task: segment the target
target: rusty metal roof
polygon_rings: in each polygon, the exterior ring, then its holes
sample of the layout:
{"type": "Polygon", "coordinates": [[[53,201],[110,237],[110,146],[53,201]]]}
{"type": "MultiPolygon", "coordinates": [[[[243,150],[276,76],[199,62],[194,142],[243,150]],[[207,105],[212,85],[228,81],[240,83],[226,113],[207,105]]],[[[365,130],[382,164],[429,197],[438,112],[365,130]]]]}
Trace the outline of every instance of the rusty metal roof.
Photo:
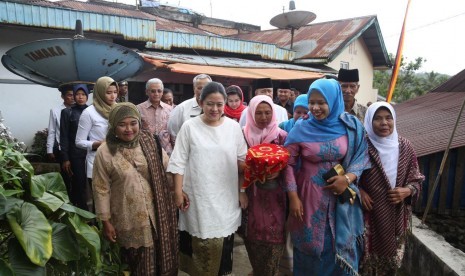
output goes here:
{"type": "Polygon", "coordinates": [[[183,33],[169,31],[157,30],[156,35],[156,43],[147,43],[146,48],[158,50],[172,50],[172,48],[182,48],[191,50],[192,49],[236,54],[241,55],[250,55],[259,56],[263,59],[270,60],[277,60],[286,62],[290,62],[293,60],[295,52],[288,49],[278,47],[274,44],[270,44],[253,41],[246,41],[227,37],[203,35],[183,33]]]}
{"type": "Polygon", "coordinates": [[[172,72],[188,74],[196,74],[205,73],[211,75],[237,78],[254,79],[267,77],[276,80],[303,79],[315,79],[322,78],[324,75],[320,70],[291,64],[287,64],[259,61],[253,61],[245,59],[230,57],[198,56],[194,55],[148,51],[144,51],[141,55],[145,61],[156,66],[157,69],[168,69],[172,72]]]}
{"type": "MultiPolygon", "coordinates": [[[[156,20],[156,26],[157,30],[162,30],[189,33],[204,34],[213,35],[210,33],[202,30],[191,26],[186,25],[144,12],[140,10],[136,10],[134,6],[130,5],[126,5],[128,8],[106,6],[93,3],[67,0],[56,2],[61,5],[72,9],[77,10],[93,12],[104,14],[117,14],[122,16],[147,19],[156,20]]],[[[121,4],[118,6],[126,6],[121,4]]]]}
{"type": "Polygon", "coordinates": [[[41,6],[70,9],[76,11],[80,11],[105,15],[109,15],[150,20],[156,21],[156,26],[157,30],[161,30],[208,35],[214,35],[212,33],[177,22],[169,20],[135,9],[136,6],[120,4],[116,7],[105,5],[101,5],[97,3],[75,1],[69,0],[54,2],[43,0],[33,0],[26,3],[39,6],[41,6]]]}
{"type": "MultiPolygon", "coordinates": [[[[246,41],[217,35],[191,26],[138,10],[134,6],[117,3],[109,3],[95,0],[91,2],[82,2],[70,0],[65,0],[57,2],[52,2],[44,0],[33,0],[26,3],[10,3],[0,1],[0,9],[3,3],[7,3],[4,9],[16,10],[18,6],[24,6],[22,10],[29,10],[32,6],[33,14],[38,14],[37,19],[29,20],[26,15],[22,21],[6,18],[11,12],[0,13],[0,21],[4,18],[6,23],[74,30],[75,19],[82,19],[84,31],[92,31],[115,34],[122,34],[124,38],[128,40],[145,41],[147,48],[170,51],[174,48],[191,49],[227,53],[258,56],[263,59],[289,62],[294,59],[295,52],[286,48],[280,48],[274,44],[252,41],[246,41]]],[[[25,16],[26,12],[16,11],[12,13],[25,16]]]]}
{"type": "Polygon", "coordinates": [[[82,21],[84,31],[93,31],[112,35],[123,36],[125,40],[146,41],[153,41],[155,37],[156,21],[153,19],[128,17],[116,13],[108,14],[103,14],[82,10],[72,9],[56,3],[51,4],[49,1],[35,1],[31,3],[24,3],[4,1],[0,1],[0,20],[1,24],[7,24],[52,29],[75,30],[75,23],[78,18],[82,21]]]}
{"type": "MultiPolygon", "coordinates": [[[[440,92],[429,93],[406,102],[395,105],[397,120],[397,128],[400,135],[410,140],[414,147],[418,157],[427,155],[445,150],[454,126],[463,101],[465,98],[465,89],[460,92],[440,92]]],[[[455,148],[465,146],[465,111],[462,115],[452,143],[451,148],[455,148]]],[[[465,78],[462,77],[463,82],[465,78]]]]}
{"type": "Polygon", "coordinates": [[[465,90],[465,69],[460,72],[448,80],[432,90],[429,92],[464,92],[465,90]]]}
{"type": "Polygon", "coordinates": [[[182,63],[196,65],[242,68],[269,69],[281,69],[312,72],[317,73],[324,73],[327,71],[316,68],[306,67],[300,65],[285,63],[278,63],[269,61],[257,60],[252,60],[234,57],[222,57],[202,55],[196,55],[177,53],[150,51],[146,50],[139,54],[142,56],[148,56],[152,59],[163,61],[167,63],[182,63]]]}
{"type": "MultiPolygon", "coordinates": [[[[310,63],[314,62],[319,63],[327,63],[333,60],[344,49],[352,42],[360,37],[363,39],[372,57],[374,67],[386,67],[391,66],[390,60],[382,37],[378,21],[376,16],[366,16],[364,17],[353,18],[307,25],[295,31],[293,48],[296,52],[296,63],[300,60],[310,63]]],[[[230,36],[237,38],[247,40],[258,41],[266,43],[273,43],[284,48],[290,48],[291,35],[289,30],[274,29],[270,30],[230,36]]]]}

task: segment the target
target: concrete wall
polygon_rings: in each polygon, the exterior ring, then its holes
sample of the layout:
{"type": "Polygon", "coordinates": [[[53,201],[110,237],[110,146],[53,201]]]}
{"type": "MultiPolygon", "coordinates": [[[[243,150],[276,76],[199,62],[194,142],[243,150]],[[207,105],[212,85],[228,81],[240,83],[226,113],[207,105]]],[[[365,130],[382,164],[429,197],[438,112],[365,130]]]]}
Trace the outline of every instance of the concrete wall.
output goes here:
{"type": "Polygon", "coordinates": [[[368,101],[374,102],[376,101],[378,92],[377,89],[373,89],[373,63],[371,57],[367,48],[361,37],[344,49],[342,53],[336,57],[333,61],[327,64],[329,66],[334,69],[339,70],[341,62],[347,62],[349,65],[349,69],[359,69],[360,87],[358,94],[357,92],[356,98],[358,102],[365,105],[368,101]]]}
{"type": "Polygon", "coordinates": [[[443,237],[429,229],[422,226],[419,218],[413,217],[413,226],[412,233],[409,237],[403,262],[401,275],[441,276],[465,275],[465,253],[450,245],[443,237]]]}

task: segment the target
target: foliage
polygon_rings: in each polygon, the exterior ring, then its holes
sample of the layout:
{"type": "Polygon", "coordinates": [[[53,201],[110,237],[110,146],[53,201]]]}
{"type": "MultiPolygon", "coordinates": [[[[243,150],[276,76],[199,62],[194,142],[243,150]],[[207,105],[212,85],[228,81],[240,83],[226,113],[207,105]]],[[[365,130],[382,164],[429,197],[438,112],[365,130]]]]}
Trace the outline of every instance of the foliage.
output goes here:
{"type": "Polygon", "coordinates": [[[2,139],[12,144],[14,149],[19,151],[24,152],[26,148],[26,145],[22,142],[19,141],[15,138],[13,136],[9,130],[9,128],[4,125],[3,122],[4,120],[0,111],[0,139],[2,139]]]}
{"type": "Polygon", "coordinates": [[[48,158],[47,157],[47,142],[48,130],[47,128],[42,130],[35,133],[31,147],[30,156],[29,154],[28,159],[32,162],[47,162],[48,158]]]}
{"type": "Polygon", "coordinates": [[[51,173],[40,175],[34,175],[33,168],[21,152],[14,149],[12,144],[0,138],[0,234],[2,238],[0,242],[0,275],[86,275],[97,274],[102,271],[101,252],[101,243],[99,233],[96,227],[89,226],[88,222],[95,218],[93,214],[70,205],[65,185],[59,173],[51,173]]]}
{"type": "MultiPolygon", "coordinates": [[[[425,94],[447,80],[449,76],[432,71],[428,73],[418,73],[418,72],[427,60],[421,57],[417,57],[414,61],[407,62],[407,58],[402,57],[400,70],[392,99],[393,102],[399,103],[425,94]]],[[[380,71],[382,70],[375,70],[374,74],[373,87],[378,89],[379,95],[386,97],[389,87],[392,71],[393,70],[380,71]]],[[[394,59],[392,54],[389,55],[394,64],[394,59]]]]}

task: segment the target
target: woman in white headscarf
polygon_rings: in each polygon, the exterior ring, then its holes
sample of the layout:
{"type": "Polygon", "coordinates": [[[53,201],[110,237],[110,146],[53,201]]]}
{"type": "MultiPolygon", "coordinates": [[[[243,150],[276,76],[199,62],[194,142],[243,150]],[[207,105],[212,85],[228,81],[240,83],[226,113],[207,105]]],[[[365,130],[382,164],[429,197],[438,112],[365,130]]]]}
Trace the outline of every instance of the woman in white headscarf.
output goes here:
{"type": "Polygon", "coordinates": [[[361,268],[364,275],[393,275],[400,266],[403,258],[406,236],[412,215],[411,206],[416,200],[421,190],[421,186],[424,176],[420,173],[416,156],[412,145],[408,140],[398,135],[396,128],[396,115],[392,106],[385,102],[377,102],[369,106],[366,114],[364,123],[368,136],[368,149],[372,168],[364,172],[361,178],[360,189],[366,229],[364,255],[361,268]]]}

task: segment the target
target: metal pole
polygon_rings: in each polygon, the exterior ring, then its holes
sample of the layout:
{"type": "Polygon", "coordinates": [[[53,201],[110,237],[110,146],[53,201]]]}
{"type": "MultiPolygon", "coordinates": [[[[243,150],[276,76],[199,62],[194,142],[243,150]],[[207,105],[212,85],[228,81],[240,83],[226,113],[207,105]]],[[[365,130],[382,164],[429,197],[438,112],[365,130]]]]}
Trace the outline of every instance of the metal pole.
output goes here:
{"type": "Polygon", "coordinates": [[[294,33],[294,29],[295,28],[291,27],[291,45],[290,49],[292,50],[293,46],[293,41],[294,33]]]}
{"type": "Polygon", "coordinates": [[[460,120],[462,112],[463,112],[465,105],[465,97],[464,99],[454,127],[452,132],[447,146],[440,166],[438,174],[433,185],[433,187],[429,195],[426,208],[424,212],[422,220],[422,224],[424,224],[429,210],[431,206],[432,200],[436,189],[440,179],[448,156],[451,144],[460,120]]]}

